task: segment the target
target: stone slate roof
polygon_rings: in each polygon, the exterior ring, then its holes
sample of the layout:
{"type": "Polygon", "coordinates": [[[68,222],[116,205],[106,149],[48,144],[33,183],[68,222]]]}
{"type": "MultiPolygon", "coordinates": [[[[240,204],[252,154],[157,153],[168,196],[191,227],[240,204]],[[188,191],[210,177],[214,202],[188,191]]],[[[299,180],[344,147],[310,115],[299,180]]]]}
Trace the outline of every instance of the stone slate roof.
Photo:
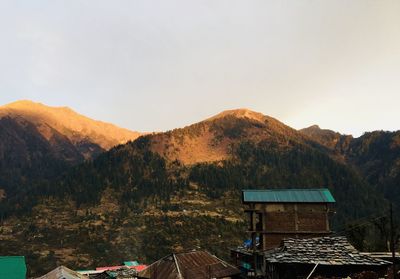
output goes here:
{"type": "Polygon", "coordinates": [[[375,258],[370,257],[362,254],[358,251],[347,241],[346,237],[319,237],[315,238],[302,239],[288,238],[283,240],[281,247],[275,249],[269,250],[265,252],[266,261],[270,263],[301,264],[337,265],[348,265],[379,266],[391,264],[390,262],[375,258]]]}

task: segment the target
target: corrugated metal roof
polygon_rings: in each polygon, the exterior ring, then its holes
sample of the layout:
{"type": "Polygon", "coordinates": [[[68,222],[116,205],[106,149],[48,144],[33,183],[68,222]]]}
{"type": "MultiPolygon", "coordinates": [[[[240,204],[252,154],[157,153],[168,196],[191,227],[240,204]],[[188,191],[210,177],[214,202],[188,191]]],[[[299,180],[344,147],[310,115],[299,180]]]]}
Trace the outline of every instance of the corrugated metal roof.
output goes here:
{"type": "Polygon", "coordinates": [[[277,203],[335,203],[335,200],[329,190],[329,189],[324,188],[322,189],[279,189],[257,190],[243,190],[242,193],[243,202],[257,202],[264,203],[262,202],[277,203]]]}
{"type": "Polygon", "coordinates": [[[25,279],[26,277],[26,271],[27,271],[25,262],[25,258],[22,256],[3,256],[1,257],[0,258],[0,278],[15,279],[25,279]]]}
{"type": "Polygon", "coordinates": [[[240,270],[205,251],[194,251],[190,252],[170,255],[152,264],[146,269],[139,273],[139,278],[176,279],[196,279],[219,278],[229,277],[235,275],[240,274],[240,270]]]}
{"type": "Polygon", "coordinates": [[[109,266],[105,267],[96,267],[96,271],[102,271],[113,270],[117,270],[122,268],[125,266],[109,266]]]}
{"type": "Polygon", "coordinates": [[[96,267],[96,271],[110,271],[122,269],[126,268],[127,269],[133,269],[137,271],[140,271],[146,268],[147,266],[148,265],[143,265],[137,264],[139,265],[133,265],[127,266],[129,265],[119,266],[101,267],[96,267]]]}
{"type": "Polygon", "coordinates": [[[138,265],[136,266],[129,266],[129,269],[133,269],[137,271],[138,272],[142,271],[147,268],[147,265],[138,265]]]}
{"type": "Polygon", "coordinates": [[[139,265],[138,261],[125,261],[124,264],[126,266],[138,266],[139,265]]]}

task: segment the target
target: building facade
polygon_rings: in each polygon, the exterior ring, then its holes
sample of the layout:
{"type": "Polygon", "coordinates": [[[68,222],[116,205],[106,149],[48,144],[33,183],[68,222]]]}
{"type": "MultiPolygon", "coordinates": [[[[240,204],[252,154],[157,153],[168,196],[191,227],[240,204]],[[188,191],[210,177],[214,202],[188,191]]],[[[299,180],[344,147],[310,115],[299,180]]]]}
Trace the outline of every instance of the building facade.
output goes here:
{"type": "Polygon", "coordinates": [[[243,203],[246,207],[245,211],[248,215],[248,231],[251,238],[252,249],[261,251],[273,248],[279,246],[284,238],[300,238],[322,236],[328,235],[331,233],[329,221],[329,217],[333,212],[333,204],[336,202],[328,189],[280,189],[278,190],[243,190],[242,195],[242,199],[243,203]]]}
{"type": "Polygon", "coordinates": [[[234,263],[249,277],[264,277],[266,270],[265,251],[279,247],[285,238],[307,238],[328,236],[331,232],[329,220],[332,213],[335,200],[328,189],[270,189],[266,190],[242,190],[242,202],[245,207],[245,211],[248,216],[248,227],[249,239],[243,246],[231,250],[231,256],[234,263]]]}

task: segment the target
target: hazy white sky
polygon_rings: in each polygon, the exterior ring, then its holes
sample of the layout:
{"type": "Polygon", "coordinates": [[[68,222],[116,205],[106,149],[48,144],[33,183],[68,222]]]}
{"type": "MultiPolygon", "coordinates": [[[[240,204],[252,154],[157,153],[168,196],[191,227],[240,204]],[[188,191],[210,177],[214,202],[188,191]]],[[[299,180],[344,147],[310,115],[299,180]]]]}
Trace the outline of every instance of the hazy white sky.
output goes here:
{"type": "Polygon", "coordinates": [[[0,0],[0,103],[4,104],[20,99],[29,99],[52,105],[68,106],[85,115],[135,130],[147,131],[164,130],[186,125],[203,119],[226,109],[246,107],[274,117],[297,129],[317,123],[322,127],[356,135],[375,129],[400,130],[400,1],[369,0],[295,0],[291,1],[213,0],[206,1],[96,0],[34,1],[0,0]]]}

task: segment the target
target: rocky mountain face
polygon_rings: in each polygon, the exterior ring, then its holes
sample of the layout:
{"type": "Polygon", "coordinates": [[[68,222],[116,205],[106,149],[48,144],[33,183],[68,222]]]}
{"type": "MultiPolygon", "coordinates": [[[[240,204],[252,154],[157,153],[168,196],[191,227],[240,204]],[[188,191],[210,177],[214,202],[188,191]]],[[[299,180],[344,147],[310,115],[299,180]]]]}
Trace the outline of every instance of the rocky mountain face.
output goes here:
{"type": "MultiPolygon", "coordinates": [[[[104,152],[106,146],[103,141],[89,142],[97,145],[101,153],[95,159],[75,164],[87,156],[77,146],[79,132],[86,131],[85,136],[97,134],[91,138],[103,139],[98,130],[90,132],[82,128],[70,133],[71,127],[59,119],[57,124],[42,127],[22,118],[5,116],[0,120],[0,152],[4,181],[12,181],[11,177],[34,183],[24,183],[25,187],[14,188],[18,207],[7,207],[10,201],[9,190],[0,193],[0,212],[6,212],[2,219],[0,253],[13,253],[26,255],[31,268],[30,275],[37,275],[51,269],[56,265],[64,264],[74,268],[85,268],[108,264],[116,264],[129,258],[150,262],[171,252],[197,248],[204,248],[223,258],[228,256],[229,248],[240,244],[246,237],[246,223],[240,199],[240,190],[246,188],[301,188],[328,187],[337,200],[336,214],[333,218],[334,228],[340,231],[355,220],[382,212],[387,202],[379,188],[380,183],[396,182],[398,178],[398,133],[375,132],[356,139],[314,126],[300,131],[291,128],[273,118],[244,109],[224,112],[195,124],[163,133],[148,134],[104,152]],[[48,164],[64,170],[56,176],[45,174],[48,164]],[[33,179],[25,174],[34,166],[37,178],[33,179]],[[7,169],[9,160],[14,162],[13,169],[7,169]],[[38,158],[46,158],[41,165],[36,164],[38,158]]],[[[378,246],[380,240],[363,239],[363,243],[378,246]]]]}

